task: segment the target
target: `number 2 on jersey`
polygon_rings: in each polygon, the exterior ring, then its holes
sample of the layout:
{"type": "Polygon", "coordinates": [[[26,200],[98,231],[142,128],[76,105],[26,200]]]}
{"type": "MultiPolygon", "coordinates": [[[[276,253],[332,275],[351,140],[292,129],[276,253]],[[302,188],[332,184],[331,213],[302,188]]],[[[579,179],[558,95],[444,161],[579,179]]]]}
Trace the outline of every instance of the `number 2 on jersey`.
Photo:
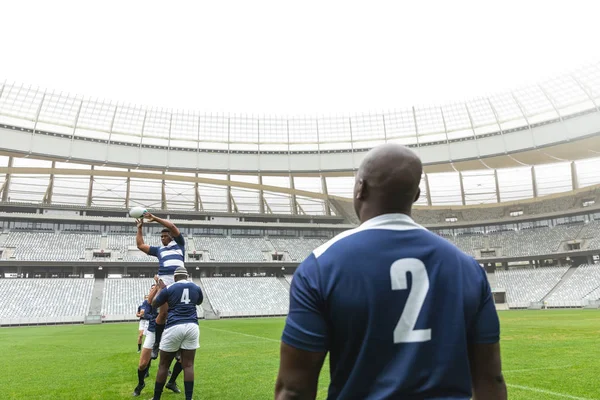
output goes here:
{"type": "Polygon", "coordinates": [[[408,287],[407,275],[410,271],[412,278],[412,283],[404,309],[394,330],[394,343],[404,343],[425,342],[431,340],[431,329],[415,329],[416,323],[429,289],[429,281],[426,268],[424,264],[421,260],[413,258],[398,259],[391,265],[390,272],[392,290],[406,290],[408,287]]]}
{"type": "Polygon", "coordinates": [[[187,304],[189,304],[191,300],[190,301],[189,293],[189,289],[184,287],[182,295],[180,303],[181,302],[187,304]]]}

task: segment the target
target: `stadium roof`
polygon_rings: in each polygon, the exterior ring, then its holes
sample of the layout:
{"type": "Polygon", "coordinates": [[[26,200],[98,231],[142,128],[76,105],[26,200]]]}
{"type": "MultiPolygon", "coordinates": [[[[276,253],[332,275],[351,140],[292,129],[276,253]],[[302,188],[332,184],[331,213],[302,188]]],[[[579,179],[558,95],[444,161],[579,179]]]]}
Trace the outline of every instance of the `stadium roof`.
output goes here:
{"type": "MultiPolygon", "coordinates": [[[[308,151],[344,151],[357,148],[368,148],[386,141],[419,146],[434,142],[477,138],[496,133],[529,128],[533,125],[552,123],[559,124],[569,116],[600,111],[600,64],[595,64],[550,81],[509,92],[456,104],[411,108],[382,113],[331,117],[319,116],[298,118],[228,115],[209,115],[186,111],[163,110],[84,98],[6,82],[0,86],[0,124],[102,140],[171,147],[233,151],[283,152],[308,151]]],[[[240,175],[177,172],[118,168],[113,165],[84,165],[61,159],[42,159],[6,152],[0,158],[0,194],[3,201],[122,207],[138,204],[153,208],[162,208],[216,211],[329,214],[327,196],[352,197],[353,171],[330,174],[313,173],[292,176],[260,173],[240,175]]],[[[486,204],[529,198],[571,190],[600,183],[600,161],[594,148],[600,148],[600,137],[591,137],[578,142],[562,144],[532,151],[458,163],[448,162],[427,167],[422,184],[422,197],[418,204],[438,206],[486,204]]]]}

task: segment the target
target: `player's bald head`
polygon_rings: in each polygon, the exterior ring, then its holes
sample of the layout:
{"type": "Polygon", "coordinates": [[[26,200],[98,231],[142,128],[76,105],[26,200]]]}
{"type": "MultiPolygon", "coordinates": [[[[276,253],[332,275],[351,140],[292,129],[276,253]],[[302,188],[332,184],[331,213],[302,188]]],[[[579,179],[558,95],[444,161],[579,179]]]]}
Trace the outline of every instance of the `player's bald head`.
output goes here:
{"type": "Polygon", "coordinates": [[[375,216],[387,213],[401,213],[410,214],[411,206],[418,198],[420,193],[419,186],[422,173],[422,164],[419,158],[413,151],[402,145],[388,143],[376,147],[367,153],[361,164],[357,173],[354,191],[354,204],[355,210],[362,222],[375,216]]]}

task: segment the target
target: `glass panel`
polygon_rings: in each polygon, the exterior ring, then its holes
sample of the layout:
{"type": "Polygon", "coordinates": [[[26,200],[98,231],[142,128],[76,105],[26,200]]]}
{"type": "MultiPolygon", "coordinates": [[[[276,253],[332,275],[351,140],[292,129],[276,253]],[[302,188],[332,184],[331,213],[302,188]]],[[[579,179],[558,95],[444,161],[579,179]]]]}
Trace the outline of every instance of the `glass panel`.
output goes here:
{"type": "Polygon", "coordinates": [[[569,161],[568,162],[560,163],[535,166],[535,173],[537,185],[538,196],[548,195],[549,194],[563,192],[572,190],[571,175],[571,170],[569,161]]]}
{"type": "Polygon", "coordinates": [[[317,132],[317,122],[313,119],[304,119],[297,118],[288,120],[289,132],[290,151],[317,151],[319,148],[318,141],[319,143],[319,136],[317,132]]]}
{"type": "Polygon", "coordinates": [[[245,116],[230,117],[230,132],[229,137],[231,150],[240,150],[257,151],[259,148],[258,144],[259,140],[259,134],[258,127],[259,129],[258,119],[245,116]]]}
{"type": "MultiPolygon", "coordinates": [[[[259,213],[259,192],[256,190],[244,188],[231,187],[231,194],[240,213],[259,213]]],[[[258,184],[258,176],[248,175],[231,175],[231,180],[234,181],[258,184]]]]}
{"type": "Polygon", "coordinates": [[[351,176],[347,177],[326,177],[326,181],[328,193],[330,195],[345,197],[351,199],[353,198],[353,192],[354,188],[355,178],[351,176]]]}
{"type": "Polygon", "coordinates": [[[130,207],[137,206],[142,206],[151,209],[162,209],[161,198],[162,200],[162,183],[160,180],[133,178],[130,179],[130,207]]]}
{"type": "MultiPolygon", "coordinates": [[[[321,200],[297,196],[297,202],[306,214],[315,215],[320,215],[324,214],[324,202],[321,200]]],[[[318,193],[322,193],[321,186],[320,177],[294,177],[294,185],[295,189],[318,193]]]]}
{"type": "Polygon", "coordinates": [[[497,202],[495,181],[493,170],[481,170],[477,171],[466,171],[462,172],[463,184],[465,195],[465,202],[467,205],[474,204],[495,203],[497,202]]]}
{"type": "Polygon", "coordinates": [[[260,151],[288,151],[288,132],[287,121],[280,119],[261,118],[259,122],[260,151]]]}
{"type": "MultiPolygon", "coordinates": [[[[127,179],[124,177],[107,177],[95,176],[94,178],[92,194],[92,205],[100,207],[125,207],[127,187],[127,179]]],[[[123,169],[106,167],[95,167],[95,170],[102,171],[104,170],[109,171],[120,171],[123,169]]]]}
{"type": "Polygon", "coordinates": [[[0,99],[0,123],[27,128],[29,129],[33,128],[34,122],[43,97],[43,92],[36,88],[29,86],[15,86],[11,84],[5,84],[0,99]]]}
{"type": "MultiPolygon", "coordinates": [[[[264,191],[263,196],[272,213],[277,214],[291,214],[290,197],[288,194],[264,191]]],[[[285,176],[262,176],[263,185],[280,187],[285,188],[289,188],[289,177],[285,176]]],[[[265,206],[265,210],[267,213],[267,206],[265,206]]]]}
{"type": "MultiPolygon", "coordinates": [[[[352,126],[352,137],[355,143],[356,142],[366,141],[376,139],[385,139],[385,133],[383,115],[369,115],[364,114],[362,115],[358,115],[351,118],[352,126]]],[[[354,145],[355,148],[360,148],[360,146],[354,145]]]]}
{"type": "Polygon", "coordinates": [[[600,98],[600,70],[598,65],[589,65],[576,72],[572,74],[574,75],[585,88],[587,90],[591,97],[595,99],[597,103],[600,98]]]}
{"type": "Polygon", "coordinates": [[[458,172],[449,172],[447,173],[432,173],[428,174],[429,185],[431,192],[431,197],[432,205],[441,205],[462,204],[459,175],[458,172]]]}
{"type": "Polygon", "coordinates": [[[108,138],[116,108],[116,105],[96,101],[84,100],[81,109],[77,124],[77,128],[75,132],[76,136],[88,137],[107,140],[108,138]]]}
{"type": "Polygon", "coordinates": [[[468,113],[465,104],[453,104],[442,107],[442,110],[448,134],[448,139],[450,140],[468,137],[473,137],[473,132],[468,113]]]}
{"type": "Polygon", "coordinates": [[[199,133],[199,117],[197,114],[188,112],[178,112],[173,113],[173,118],[171,122],[171,139],[190,141],[197,141],[199,133]]]}
{"type": "Polygon", "coordinates": [[[385,128],[388,141],[407,145],[409,144],[417,144],[416,131],[412,110],[403,110],[399,111],[395,111],[385,116],[385,128]]]}
{"type": "Polygon", "coordinates": [[[500,192],[500,198],[502,202],[529,198],[533,198],[533,191],[531,171],[530,167],[519,167],[517,168],[497,169],[500,192]]]}
{"type": "Polygon", "coordinates": [[[588,110],[593,109],[594,105],[588,96],[575,80],[570,76],[564,76],[564,77],[547,82],[543,86],[546,91],[553,101],[562,116],[566,116],[588,110]]]}
{"type": "MultiPolygon", "coordinates": [[[[194,182],[173,181],[165,180],[165,192],[168,209],[187,210],[195,210],[195,186],[194,182]]],[[[192,177],[196,175],[192,173],[168,173],[165,175],[172,175],[192,177]]]]}
{"type": "Polygon", "coordinates": [[[146,115],[146,119],[143,132],[144,137],[155,137],[167,139],[169,138],[169,134],[171,121],[171,113],[161,110],[148,110],[146,115]]]}
{"type": "Polygon", "coordinates": [[[114,119],[113,128],[113,133],[119,133],[138,136],[141,136],[146,111],[140,107],[119,106],[114,119]]]}
{"type": "Polygon", "coordinates": [[[592,158],[594,159],[582,160],[576,161],[576,167],[579,187],[584,187],[594,185],[600,183],[600,158],[592,158]]]}
{"type": "Polygon", "coordinates": [[[496,95],[491,97],[491,102],[496,112],[499,121],[503,130],[507,130],[524,127],[528,126],[526,121],[519,107],[511,93],[507,93],[496,95]]]}
{"type": "Polygon", "coordinates": [[[484,135],[499,132],[500,128],[498,124],[493,110],[488,99],[475,99],[466,103],[474,127],[475,135],[484,135]]]}
{"type": "Polygon", "coordinates": [[[350,119],[343,117],[327,117],[325,118],[320,118],[318,122],[318,126],[320,146],[320,150],[345,149],[352,149],[350,119]]]}
{"type": "Polygon", "coordinates": [[[61,94],[50,93],[46,93],[39,116],[37,129],[64,134],[70,134],[75,123],[76,117],[82,100],[72,97],[68,97],[61,94]]]}
{"type": "MultiPolygon", "coordinates": [[[[228,202],[227,195],[227,186],[204,184],[200,184],[199,187],[200,196],[202,201],[203,210],[210,211],[227,212],[227,206],[228,202]]],[[[222,180],[226,180],[227,176],[220,174],[198,174],[199,177],[222,180]]]]}
{"type": "Polygon", "coordinates": [[[516,90],[514,94],[523,108],[524,113],[527,115],[529,123],[534,124],[555,119],[559,117],[548,98],[539,87],[528,87],[530,88],[516,90]]]}
{"type": "Polygon", "coordinates": [[[85,205],[87,201],[89,184],[89,176],[81,176],[55,175],[54,180],[52,203],[55,204],[70,204],[85,205]]]}

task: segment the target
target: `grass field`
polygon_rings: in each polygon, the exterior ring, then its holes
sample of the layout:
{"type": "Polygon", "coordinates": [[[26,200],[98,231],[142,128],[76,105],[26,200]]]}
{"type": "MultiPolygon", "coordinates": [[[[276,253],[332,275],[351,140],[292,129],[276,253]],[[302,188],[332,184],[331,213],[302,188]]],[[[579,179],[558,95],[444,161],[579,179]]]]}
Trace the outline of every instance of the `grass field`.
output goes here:
{"type": "MultiPolygon", "coordinates": [[[[0,353],[3,359],[0,369],[0,399],[122,399],[130,397],[137,380],[136,370],[139,357],[136,346],[137,323],[91,326],[64,326],[9,328],[0,329],[0,353]]],[[[504,373],[509,386],[509,399],[520,400],[545,399],[600,399],[600,312],[595,310],[554,310],[548,311],[501,311],[504,373]]],[[[271,399],[278,366],[279,339],[284,322],[282,318],[201,321],[201,348],[197,356],[195,399],[271,399]]],[[[151,398],[156,368],[154,364],[141,399],[151,398]]],[[[324,400],[329,379],[327,366],[320,381],[319,398],[324,400]]],[[[165,390],[162,399],[183,399],[183,394],[177,395],[165,390]]],[[[182,375],[178,381],[183,389],[182,375]]]]}

